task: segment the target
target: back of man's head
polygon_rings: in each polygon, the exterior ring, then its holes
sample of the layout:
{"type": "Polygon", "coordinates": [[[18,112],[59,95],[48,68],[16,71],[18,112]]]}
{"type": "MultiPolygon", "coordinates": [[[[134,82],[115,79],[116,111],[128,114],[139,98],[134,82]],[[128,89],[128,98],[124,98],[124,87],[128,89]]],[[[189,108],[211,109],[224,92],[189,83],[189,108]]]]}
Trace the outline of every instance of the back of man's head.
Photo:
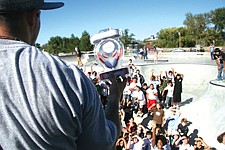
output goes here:
{"type": "Polygon", "coordinates": [[[215,48],[214,52],[217,53],[215,52],[219,52],[220,54],[221,50],[219,48],[215,48]]]}
{"type": "Polygon", "coordinates": [[[62,7],[65,4],[61,2],[44,2],[44,0],[0,0],[0,35],[1,39],[14,39],[23,41],[32,45],[34,44],[37,38],[39,32],[40,26],[40,11],[38,10],[47,10],[54,9],[62,7]]]}

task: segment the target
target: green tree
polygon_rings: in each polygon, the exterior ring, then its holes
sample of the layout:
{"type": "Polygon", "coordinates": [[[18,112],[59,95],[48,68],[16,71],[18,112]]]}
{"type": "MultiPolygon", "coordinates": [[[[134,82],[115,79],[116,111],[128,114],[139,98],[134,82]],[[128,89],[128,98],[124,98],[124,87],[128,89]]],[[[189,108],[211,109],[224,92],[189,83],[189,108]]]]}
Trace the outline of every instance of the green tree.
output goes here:
{"type": "Polygon", "coordinates": [[[57,52],[57,54],[62,52],[66,52],[63,50],[63,45],[62,38],[59,36],[54,36],[56,37],[51,37],[48,43],[53,50],[53,53],[56,54],[57,52]]]}
{"type": "Polygon", "coordinates": [[[211,11],[212,19],[211,17],[212,24],[215,26],[213,27],[217,34],[217,37],[216,38],[219,44],[224,45],[225,45],[225,8],[223,7],[224,8],[220,8],[213,10],[215,11],[211,11]]]}
{"type": "Polygon", "coordinates": [[[69,38],[63,37],[62,40],[62,45],[61,43],[62,47],[62,50],[60,51],[67,53],[72,52],[72,50],[68,47],[70,47],[69,38]]]}
{"type": "Polygon", "coordinates": [[[181,37],[182,35],[183,47],[195,47],[196,43],[196,41],[194,35],[193,35],[191,30],[189,29],[191,28],[184,28],[185,30],[185,35],[182,31],[182,34],[181,37]]]}
{"type": "Polygon", "coordinates": [[[205,13],[193,15],[192,13],[187,13],[186,16],[186,18],[183,23],[191,32],[188,33],[191,34],[192,34],[193,40],[195,40],[197,45],[198,44],[205,45],[206,43],[206,39],[205,39],[207,32],[205,32],[209,29],[210,23],[210,15],[209,13],[205,13]]]}
{"type": "Polygon", "coordinates": [[[129,29],[125,29],[122,33],[122,37],[121,35],[120,39],[123,44],[125,48],[130,44],[131,44],[132,40],[134,40],[134,38],[133,38],[135,35],[133,33],[129,34],[129,29]]]}
{"type": "Polygon", "coordinates": [[[191,47],[195,46],[195,41],[191,40],[193,39],[193,35],[192,35],[190,30],[184,27],[180,27],[178,28],[174,27],[172,28],[168,28],[160,30],[161,31],[157,33],[158,41],[154,42],[153,45],[155,44],[159,46],[160,47],[172,48],[177,47],[191,47]]]}
{"type": "Polygon", "coordinates": [[[74,34],[72,34],[69,40],[70,45],[70,49],[73,55],[74,51],[75,46],[76,47],[79,47],[80,39],[79,38],[74,36],[74,34]]]}
{"type": "Polygon", "coordinates": [[[54,49],[52,48],[52,44],[51,46],[48,42],[47,44],[42,45],[42,49],[47,52],[51,54],[54,54],[54,49]]]}
{"type": "Polygon", "coordinates": [[[179,43],[178,39],[179,40],[178,28],[174,27],[172,28],[168,28],[160,30],[161,31],[157,33],[158,41],[157,43],[159,47],[168,47],[166,48],[178,47],[178,41],[179,43]]]}
{"type": "Polygon", "coordinates": [[[81,36],[79,44],[79,49],[82,51],[89,51],[93,50],[93,46],[90,42],[90,36],[88,32],[86,31],[85,30],[82,34],[82,38],[81,36]]]}
{"type": "Polygon", "coordinates": [[[212,14],[212,22],[214,25],[214,29],[219,32],[221,32],[224,28],[225,30],[225,8],[218,8],[211,12],[212,14]]]}

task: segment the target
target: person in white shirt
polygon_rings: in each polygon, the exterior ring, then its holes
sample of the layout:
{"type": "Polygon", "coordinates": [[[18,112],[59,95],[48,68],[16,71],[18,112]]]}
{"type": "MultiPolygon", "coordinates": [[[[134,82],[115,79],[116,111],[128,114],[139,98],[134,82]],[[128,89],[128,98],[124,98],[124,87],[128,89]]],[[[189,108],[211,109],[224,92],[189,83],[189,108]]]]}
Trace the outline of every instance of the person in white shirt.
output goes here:
{"type": "Polygon", "coordinates": [[[147,109],[149,110],[153,108],[155,108],[156,104],[156,102],[158,94],[157,90],[155,89],[153,84],[150,84],[150,86],[147,90],[146,92],[147,104],[147,109]]]}
{"type": "Polygon", "coordinates": [[[134,64],[132,60],[133,59],[129,59],[129,61],[127,65],[127,67],[129,70],[129,76],[133,77],[131,76],[133,76],[135,71],[136,71],[137,68],[134,64]]]}
{"type": "Polygon", "coordinates": [[[180,143],[178,142],[182,141],[182,144],[179,145],[179,150],[194,150],[194,147],[189,144],[189,140],[188,136],[184,135],[186,136],[182,136],[181,139],[180,137],[178,141],[175,142],[180,143]]]}
{"type": "Polygon", "coordinates": [[[134,104],[134,101],[137,96],[136,86],[137,84],[137,78],[133,77],[132,80],[132,82],[130,84],[130,88],[129,89],[131,92],[131,96],[132,104],[134,104]]]}
{"type": "Polygon", "coordinates": [[[173,98],[174,86],[171,80],[169,80],[168,83],[167,87],[163,90],[162,94],[163,96],[166,90],[169,92],[167,92],[165,104],[166,104],[166,108],[170,108],[168,107],[171,106],[172,100],[173,98]]]}
{"type": "Polygon", "coordinates": [[[132,137],[132,134],[129,134],[129,138],[127,146],[127,149],[132,150],[142,150],[142,148],[144,144],[144,143],[143,139],[138,136],[139,135],[133,135],[132,137]]]}
{"type": "Polygon", "coordinates": [[[130,83],[128,80],[127,82],[123,92],[123,101],[127,103],[130,99],[131,94],[131,90],[129,89],[130,87],[130,83]]]}
{"type": "Polygon", "coordinates": [[[139,110],[138,114],[141,115],[143,115],[143,109],[146,104],[145,96],[142,90],[141,91],[141,86],[142,85],[138,84],[136,86],[137,93],[137,97],[139,104],[139,110]]]}

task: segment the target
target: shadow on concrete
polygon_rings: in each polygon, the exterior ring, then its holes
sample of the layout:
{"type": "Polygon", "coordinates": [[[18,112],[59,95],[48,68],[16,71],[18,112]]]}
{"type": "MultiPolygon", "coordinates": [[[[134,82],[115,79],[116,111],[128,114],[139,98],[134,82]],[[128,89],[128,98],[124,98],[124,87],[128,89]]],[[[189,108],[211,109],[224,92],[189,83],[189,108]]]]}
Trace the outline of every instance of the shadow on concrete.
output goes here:
{"type": "MultiPolygon", "coordinates": [[[[155,59],[143,59],[143,61],[148,62],[152,62],[153,64],[154,60],[155,59]]],[[[168,60],[166,59],[160,59],[156,61],[160,62],[168,62],[168,60]]]]}
{"type": "Polygon", "coordinates": [[[198,129],[194,129],[193,131],[189,136],[189,141],[190,145],[194,146],[195,142],[195,138],[199,137],[198,136],[198,129]]]}
{"type": "Polygon", "coordinates": [[[190,98],[180,103],[180,106],[184,106],[191,103],[193,100],[193,98],[190,98]]]}
{"type": "Polygon", "coordinates": [[[222,81],[212,80],[211,79],[210,84],[222,87],[225,87],[225,82],[221,80],[222,81]]]}

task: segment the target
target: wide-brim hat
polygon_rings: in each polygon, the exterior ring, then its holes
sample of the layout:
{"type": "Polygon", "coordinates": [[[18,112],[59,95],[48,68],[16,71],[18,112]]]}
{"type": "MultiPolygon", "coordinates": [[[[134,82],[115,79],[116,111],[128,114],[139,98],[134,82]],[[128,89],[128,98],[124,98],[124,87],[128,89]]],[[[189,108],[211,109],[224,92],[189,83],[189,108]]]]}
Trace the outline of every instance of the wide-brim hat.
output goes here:
{"type": "Polygon", "coordinates": [[[56,9],[61,7],[65,5],[64,4],[63,2],[44,2],[44,0],[0,0],[0,13],[11,13],[27,11],[34,9],[47,10],[56,9]]]}

